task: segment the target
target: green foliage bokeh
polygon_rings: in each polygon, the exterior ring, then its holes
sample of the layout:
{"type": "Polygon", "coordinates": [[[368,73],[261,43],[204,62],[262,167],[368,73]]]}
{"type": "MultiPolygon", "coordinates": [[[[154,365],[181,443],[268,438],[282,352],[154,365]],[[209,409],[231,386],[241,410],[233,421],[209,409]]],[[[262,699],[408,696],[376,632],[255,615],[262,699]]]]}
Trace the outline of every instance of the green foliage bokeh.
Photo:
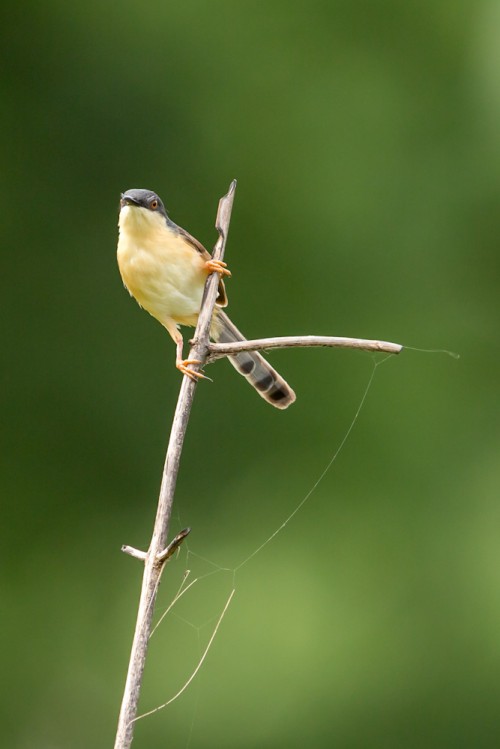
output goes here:
{"type": "MultiPolygon", "coordinates": [[[[16,749],[57,749],[112,746],[139,593],[141,564],[119,553],[122,542],[144,549],[150,536],[168,433],[180,381],[170,337],[122,290],[115,259],[117,207],[121,190],[142,186],[158,191],[175,220],[211,248],[217,202],[235,176],[238,184],[226,257],[234,276],[228,283],[231,317],[250,336],[309,333],[381,338],[424,349],[452,349],[461,359],[409,350],[378,367],[360,418],[330,471],[282,533],[237,571],[236,595],[198,678],[173,706],[137,724],[135,747],[359,747],[494,747],[500,740],[500,597],[498,383],[498,241],[500,229],[500,10],[495,1],[400,0],[228,2],[70,3],[9,3],[1,15],[2,69],[2,414],[2,730],[4,745],[16,749]]],[[[300,350],[274,353],[271,358],[297,391],[297,403],[284,414],[267,407],[225,361],[216,363],[198,388],[181,467],[172,533],[189,524],[193,533],[178,559],[171,561],[160,593],[159,613],[168,606],[187,568],[202,579],[154,636],[140,706],[145,711],[173,696],[194,669],[233,584],[231,570],[260,546],[308,493],[345,436],[375,365],[371,355],[346,351],[300,350]]]]}

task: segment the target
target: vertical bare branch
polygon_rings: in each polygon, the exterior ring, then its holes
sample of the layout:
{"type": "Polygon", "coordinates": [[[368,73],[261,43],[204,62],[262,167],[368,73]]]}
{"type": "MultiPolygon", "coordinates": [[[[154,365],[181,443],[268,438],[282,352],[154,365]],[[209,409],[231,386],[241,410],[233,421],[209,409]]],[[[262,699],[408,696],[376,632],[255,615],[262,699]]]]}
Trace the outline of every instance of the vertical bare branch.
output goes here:
{"type": "MultiPolygon", "coordinates": [[[[160,556],[165,548],[183,443],[196,387],[196,381],[184,375],[173,421],[164,467],[156,516],[151,543],[145,559],[145,566],[136,625],[114,747],[118,749],[129,749],[133,739],[134,721],[136,717],[156,597],[161,574],[166,560],[160,556]]],[[[215,272],[208,279],[192,347],[188,359],[198,359],[203,367],[208,351],[210,324],[216,299],[219,277],[215,272]]],[[[236,184],[233,180],[227,194],[219,202],[216,225],[219,236],[213,254],[214,259],[223,260],[236,184]]]]}

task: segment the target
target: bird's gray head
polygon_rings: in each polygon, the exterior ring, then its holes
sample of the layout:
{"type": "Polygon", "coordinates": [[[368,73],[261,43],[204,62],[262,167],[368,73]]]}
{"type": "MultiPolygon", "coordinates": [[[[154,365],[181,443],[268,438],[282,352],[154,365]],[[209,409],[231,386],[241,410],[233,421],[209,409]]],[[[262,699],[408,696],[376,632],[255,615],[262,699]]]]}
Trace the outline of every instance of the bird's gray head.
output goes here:
{"type": "Polygon", "coordinates": [[[145,209],[152,212],[160,214],[166,218],[167,218],[167,213],[163,203],[159,196],[153,191],[145,189],[131,189],[121,194],[120,207],[134,206],[145,209]]]}

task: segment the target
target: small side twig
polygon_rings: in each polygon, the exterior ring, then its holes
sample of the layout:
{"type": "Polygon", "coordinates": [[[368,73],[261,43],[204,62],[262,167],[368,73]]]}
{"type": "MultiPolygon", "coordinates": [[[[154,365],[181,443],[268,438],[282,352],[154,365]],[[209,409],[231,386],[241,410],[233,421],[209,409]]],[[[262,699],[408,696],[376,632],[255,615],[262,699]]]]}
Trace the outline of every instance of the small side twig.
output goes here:
{"type": "Polygon", "coordinates": [[[210,353],[207,359],[207,363],[215,360],[224,356],[229,356],[244,351],[267,350],[277,348],[306,347],[331,347],[356,349],[376,352],[376,351],[394,354],[399,354],[403,348],[401,344],[383,341],[345,337],[321,336],[308,335],[306,336],[287,336],[248,340],[229,343],[210,343],[208,349],[210,353]]]}
{"type": "Polygon", "coordinates": [[[184,540],[189,534],[191,532],[191,528],[188,527],[179,532],[165,549],[157,555],[157,564],[164,564],[178,549],[184,540]]]}
{"type": "Polygon", "coordinates": [[[142,551],[128,545],[122,545],[121,551],[133,557],[142,561],[145,561],[147,556],[147,552],[142,551]]]}

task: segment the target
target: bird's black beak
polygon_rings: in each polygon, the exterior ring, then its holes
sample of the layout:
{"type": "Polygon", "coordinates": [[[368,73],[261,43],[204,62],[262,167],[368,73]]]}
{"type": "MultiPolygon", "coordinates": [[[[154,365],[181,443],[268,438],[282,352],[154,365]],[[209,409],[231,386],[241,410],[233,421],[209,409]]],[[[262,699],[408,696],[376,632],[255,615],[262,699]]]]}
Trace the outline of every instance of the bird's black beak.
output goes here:
{"type": "Polygon", "coordinates": [[[139,202],[134,198],[129,195],[123,194],[122,192],[120,202],[120,207],[122,208],[129,205],[139,205],[139,202]]]}

